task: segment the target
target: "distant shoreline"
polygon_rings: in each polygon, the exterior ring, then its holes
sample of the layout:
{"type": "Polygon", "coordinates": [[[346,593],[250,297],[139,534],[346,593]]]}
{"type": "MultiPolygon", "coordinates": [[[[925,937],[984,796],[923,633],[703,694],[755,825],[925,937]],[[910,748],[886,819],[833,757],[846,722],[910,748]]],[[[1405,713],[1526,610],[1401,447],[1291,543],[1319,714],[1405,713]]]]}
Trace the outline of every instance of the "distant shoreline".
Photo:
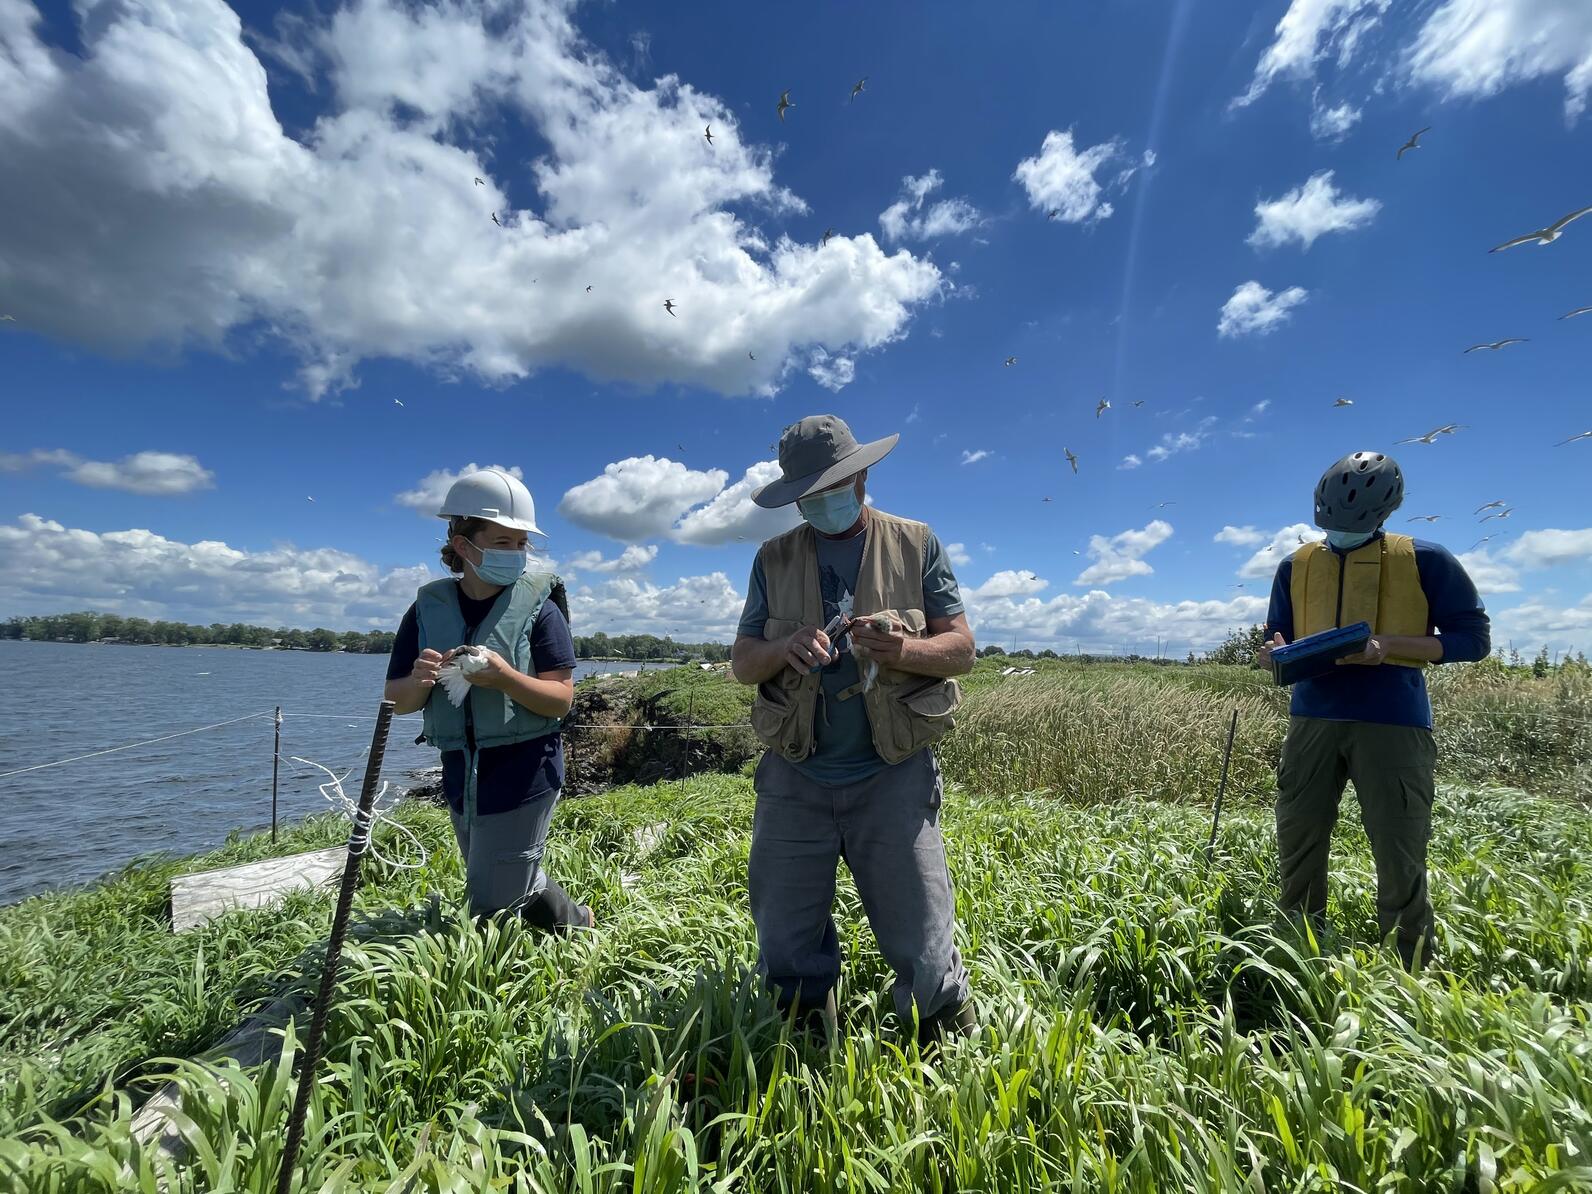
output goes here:
{"type": "MultiPolygon", "coordinates": [[[[266,646],[232,643],[201,643],[183,644],[161,643],[141,643],[112,639],[89,640],[16,638],[0,640],[4,642],[45,643],[65,645],[173,648],[180,649],[219,649],[316,654],[387,655],[388,652],[347,651],[341,648],[323,650],[314,648],[271,645],[266,646]]],[[[577,656],[577,661],[583,663],[672,664],[692,663],[697,660],[655,658],[637,659],[613,656],[577,656]]]]}

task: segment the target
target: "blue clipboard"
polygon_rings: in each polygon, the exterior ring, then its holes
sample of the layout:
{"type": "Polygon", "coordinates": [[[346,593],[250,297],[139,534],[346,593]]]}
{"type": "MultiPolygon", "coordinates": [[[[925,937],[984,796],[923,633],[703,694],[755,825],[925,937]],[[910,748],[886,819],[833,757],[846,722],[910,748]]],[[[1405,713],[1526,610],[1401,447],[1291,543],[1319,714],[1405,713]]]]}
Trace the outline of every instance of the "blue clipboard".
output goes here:
{"type": "Polygon", "coordinates": [[[1362,652],[1373,634],[1368,622],[1361,621],[1345,627],[1336,628],[1310,635],[1273,650],[1271,656],[1274,683],[1278,686],[1288,686],[1300,680],[1326,674],[1334,670],[1339,659],[1362,652]]]}

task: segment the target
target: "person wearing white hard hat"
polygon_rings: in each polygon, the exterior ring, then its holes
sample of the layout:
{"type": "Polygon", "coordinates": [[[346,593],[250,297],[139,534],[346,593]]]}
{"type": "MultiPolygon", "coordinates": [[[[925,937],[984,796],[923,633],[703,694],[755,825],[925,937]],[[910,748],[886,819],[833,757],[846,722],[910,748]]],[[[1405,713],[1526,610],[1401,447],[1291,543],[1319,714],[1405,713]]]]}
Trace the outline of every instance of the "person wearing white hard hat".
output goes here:
{"type": "Polygon", "coordinates": [[[539,535],[531,494],[516,476],[487,468],[457,479],[437,514],[448,521],[448,537],[440,555],[451,576],[424,584],[401,621],[388,667],[385,694],[400,714],[424,710],[421,738],[441,751],[444,793],[465,864],[467,893],[473,914],[511,913],[541,929],[561,932],[594,926],[592,910],[575,902],[540,866],[546,839],[565,776],[560,724],[572,705],[575,656],[563,583],[552,571],[529,571],[528,536],[539,535]],[[454,681],[457,700],[446,689],[454,681]]]}

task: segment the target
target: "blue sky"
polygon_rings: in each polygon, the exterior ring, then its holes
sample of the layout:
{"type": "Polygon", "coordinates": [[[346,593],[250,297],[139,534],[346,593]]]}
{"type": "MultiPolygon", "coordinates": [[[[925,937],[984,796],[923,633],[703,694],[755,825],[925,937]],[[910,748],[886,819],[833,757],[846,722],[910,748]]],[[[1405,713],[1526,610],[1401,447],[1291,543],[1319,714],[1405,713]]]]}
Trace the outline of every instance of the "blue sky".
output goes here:
{"type": "Polygon", "coordinates": [[[343,7],[100,4],[91,27],[69,6],[0,1],[0,160],[0,304],[0,386],[8,416],[0,457],[0,614],[94,607],[170,618],[363,627],[392,625],[434,561],[439,523],[422,512],[448,475],[473,462],[521,468],[574,595],[576,628],[730,635],[756,541],[780,525],[749,506],[781,427],[807,413],[838,412],[866,439],[901,431],[902,443],[870,479],[879,506],[930,522],[953,553],[980,638],[1037,646],[1203,645],[1260,616],[1273,562],[1307,532],[1314,478],[1345,451],[1395,450],[1411,494],[1392,522],[1460,553],[1485,592],[1500,642],[1592,647],[1591,439],[1554,446],[1592,426],[1586,388],[1592,316],[1559,317],[1592,301],[1592,216],[1549,245],[1486,250],[1592,202],[1592,11],[1577,0],[1307,0],[1236,7],[1142,0],[1095,5],[897,5],[448,4],[410,13],[378,1],[343,7]],[[1464,428],[1431,444],[1391,445],[1448,422],[1464,428]],[[1473,509],[1498,499],[1513,513],[1483,525],[1473,509]],[[1506,336],[1528,342],[1464,353],[1506,336]]]}

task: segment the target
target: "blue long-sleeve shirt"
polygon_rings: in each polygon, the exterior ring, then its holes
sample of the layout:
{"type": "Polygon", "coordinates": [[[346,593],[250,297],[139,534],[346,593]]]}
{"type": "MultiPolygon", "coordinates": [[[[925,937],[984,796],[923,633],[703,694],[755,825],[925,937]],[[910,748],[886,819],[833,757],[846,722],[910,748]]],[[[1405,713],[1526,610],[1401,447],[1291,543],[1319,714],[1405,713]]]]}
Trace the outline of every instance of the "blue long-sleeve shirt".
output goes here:
{"type": "MultiPolygon", "coordinates": [[[[1358,721],[1432,728],[1432,712],[1422,669],[1395,665],[1366,666],[1344,665],[1323,676],[1301,680],[1294,685],[1290,705],[1291,715],[1339,721],[1358,721]]],[[[1443,546],[1416,538],[1414,545],[1419,580],[1429,607],[1429,629],[1443,646],[1442,662],[1466,662],[1484,659],[1491,651],[1490,622],[1474,585],[1458,560],[1443,546]]],[[[1279,632],[1287,642],[1293,640],[1294,617],[1291,590],[1292,557],[1281,562],[1273,584],[1266,627],[1267,641],[1279,632]]]]}

